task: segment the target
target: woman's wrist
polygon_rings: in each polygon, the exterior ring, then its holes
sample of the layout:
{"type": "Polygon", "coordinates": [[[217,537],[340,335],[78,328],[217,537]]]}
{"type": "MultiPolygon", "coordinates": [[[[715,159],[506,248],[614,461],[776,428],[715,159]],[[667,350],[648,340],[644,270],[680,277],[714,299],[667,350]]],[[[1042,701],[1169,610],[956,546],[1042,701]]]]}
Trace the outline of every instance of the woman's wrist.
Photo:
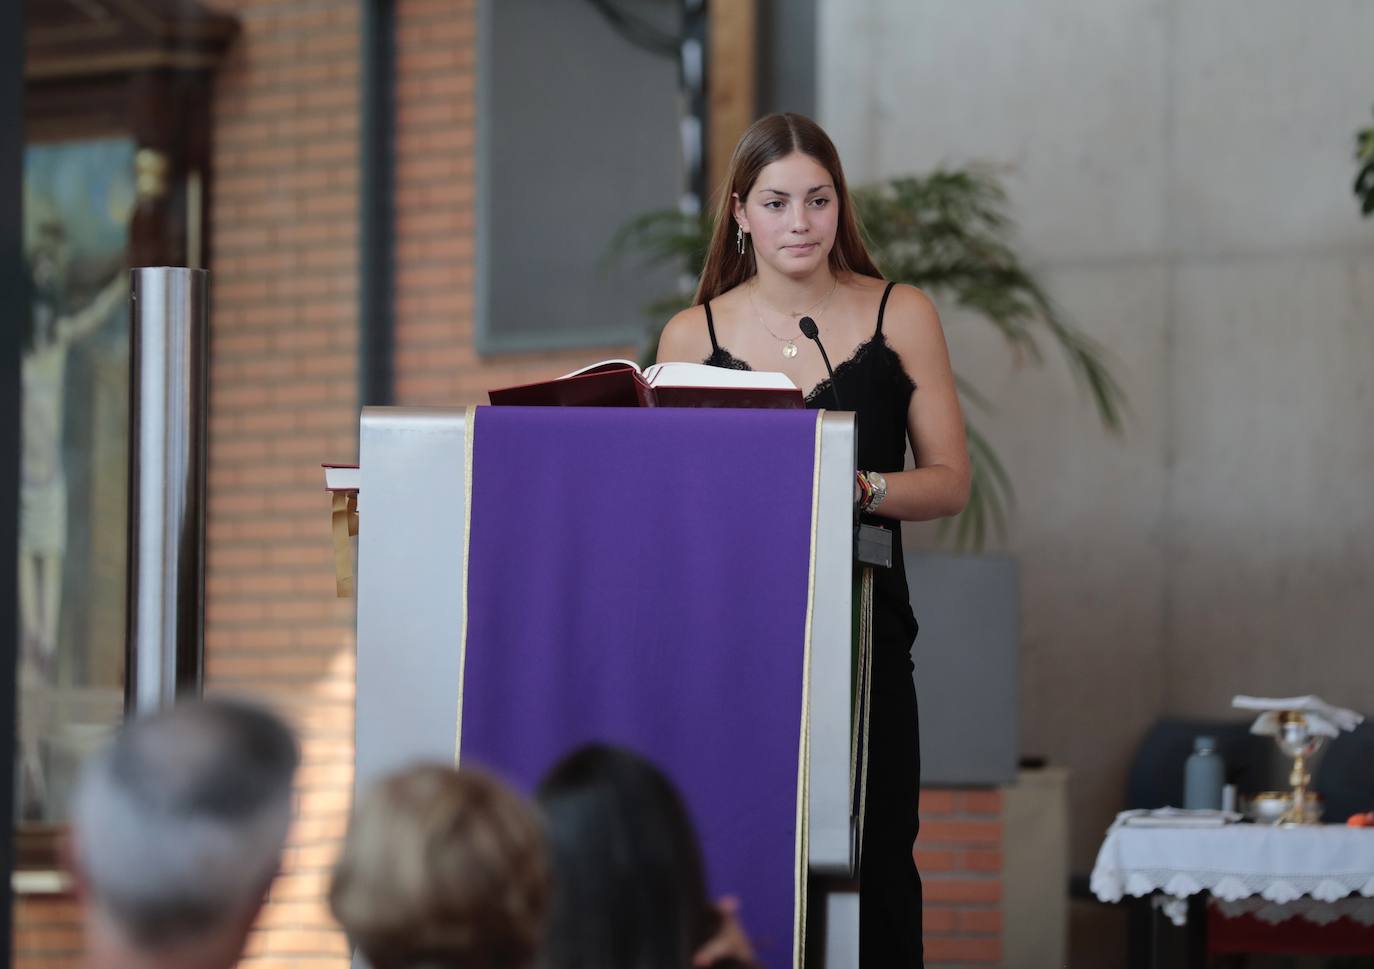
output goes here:
{"type": "Polygon", "coordinates": [[[880,472],[858,471],[856,477],[859,492],[858,499],[858,509],[861,513],[874,514],[887,496],[887,480],[880,472]]]}
{"type": "Polygon", "coordinates": [[[859,469],[856,473],[856,493],[855,500],[856,506],[861,513],[866,510],[872,498],[873,490],[866,472],[859,469]]]}

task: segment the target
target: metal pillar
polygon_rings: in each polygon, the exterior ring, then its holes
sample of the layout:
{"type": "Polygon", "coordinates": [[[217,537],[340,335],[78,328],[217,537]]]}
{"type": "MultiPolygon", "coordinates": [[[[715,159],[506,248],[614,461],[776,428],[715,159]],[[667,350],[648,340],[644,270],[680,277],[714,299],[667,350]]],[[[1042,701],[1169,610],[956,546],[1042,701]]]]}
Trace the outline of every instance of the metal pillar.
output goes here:
{"type": "Polygon", "coordinates": [[[161,267],[133,269],[132,276],[128,610],[126,709],[130,716],[170,705],[179,693],[200,690],[203,642],[205,489],[207,437],[207,278],[205,270],[161,267]]]}

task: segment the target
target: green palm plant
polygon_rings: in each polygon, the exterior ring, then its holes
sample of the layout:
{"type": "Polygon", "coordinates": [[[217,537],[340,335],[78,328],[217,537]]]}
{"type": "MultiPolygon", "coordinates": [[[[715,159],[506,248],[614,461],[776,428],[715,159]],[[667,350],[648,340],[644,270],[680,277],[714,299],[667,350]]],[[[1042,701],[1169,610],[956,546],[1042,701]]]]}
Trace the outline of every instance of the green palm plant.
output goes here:
{"type": "MultiPolygon", "coordinates": [[[[1126,397],[1109,366],[1104,348],[1067,322],[1009,243],[1015,227],[1006,213],[1007,199],[999,180],[989,169],[973,168],[898,178],[854,191],[855,204],[872,254],[887,278],[922,288],[938,300],[971,312],[994,326],[1017,361],[1043,364],[1042,343],[1048,340],[1059,349],[1106,430],[1121,431],[1126,397]]],[[[637,217],[620,230],[610,246],[609,257],[620,261],[634,254],[646,263],[679,266],[683,282],[678,292],[656,301],[644,310],[657,322],[690,304],[690,283],[700,275],[711,228],[708,218],[671,211],[655,211],[637,217]]],[[[1015,498],[1011,478],[992,446],[970,417],[965,424],[973,474],[969,502],[960,516],[942,525],[942,536],[952,535],[955,548],[978,550],[994,535],[1002,540],[1015,498]]],[[[956,378],[967,411],[991,414],[990,402],[968,380],[956,378]]],[[[656,334],[645,354],[653,357],[656,334]]]]}
{"type": "Polygon", "coordinates": [[[1355,194],[1360,198],[1362,214],[1367,217],[1374,214],[1374,127],[1361,129],[1356,136],[1356,160],[1361,166],[1354,185],[1355,194]]]}

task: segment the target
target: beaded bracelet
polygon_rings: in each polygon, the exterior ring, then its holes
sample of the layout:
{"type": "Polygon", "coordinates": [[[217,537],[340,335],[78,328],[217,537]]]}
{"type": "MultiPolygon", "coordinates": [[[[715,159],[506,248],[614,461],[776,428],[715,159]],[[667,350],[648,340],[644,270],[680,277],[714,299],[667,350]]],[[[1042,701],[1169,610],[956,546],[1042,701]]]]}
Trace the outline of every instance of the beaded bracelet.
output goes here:
{"type": "Polygon", "coordinates": [[[856,479],[859,485],[861,493],[858,505],[860,512],[865,511],[871,503],[874,495],[874,489],[872,485],[869,481],[864,471],[856,471],[856,479]]]}

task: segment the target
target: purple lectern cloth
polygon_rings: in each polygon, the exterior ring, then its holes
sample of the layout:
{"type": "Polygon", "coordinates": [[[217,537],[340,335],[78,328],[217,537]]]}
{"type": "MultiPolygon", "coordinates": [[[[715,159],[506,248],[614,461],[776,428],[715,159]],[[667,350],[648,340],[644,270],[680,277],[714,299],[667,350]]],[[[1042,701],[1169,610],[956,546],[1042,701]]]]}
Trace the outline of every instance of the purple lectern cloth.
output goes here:
{"type": "Polygon", "coordinates": [[[701,838],[712,895],[737,894],[758,955],[769,967],[791,966],[797,867],[797,810],[817,413],[805,411],[479,407],[474,424],[465,668],[461,712],[461,762],[487,765],[529,792],[555,760],[583,742],[604,741],[631,748],[664,767],[684,794],[701,838]]]}

